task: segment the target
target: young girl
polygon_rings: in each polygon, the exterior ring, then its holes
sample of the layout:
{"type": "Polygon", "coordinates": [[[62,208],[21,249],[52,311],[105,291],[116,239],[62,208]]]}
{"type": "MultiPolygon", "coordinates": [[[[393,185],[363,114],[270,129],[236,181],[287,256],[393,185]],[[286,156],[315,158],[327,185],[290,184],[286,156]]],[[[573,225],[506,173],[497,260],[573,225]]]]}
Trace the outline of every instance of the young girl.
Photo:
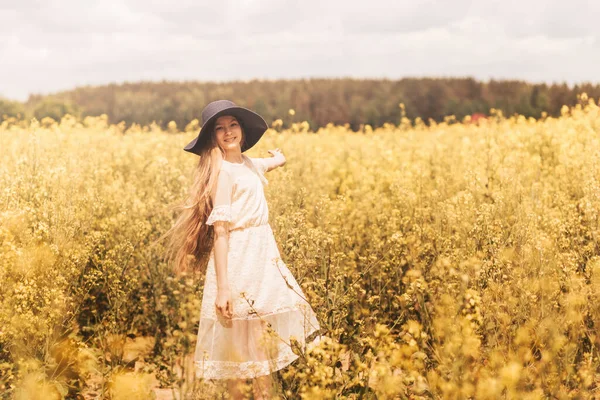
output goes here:
{"type": "Polygon", "coordinates": [[[299,357],[292,350],[292,339],[297,340],[304,348],[308,336],[320,329],[316,316],[299,285],[281,258],[268,218],[269,212],[263,189],[268,183],[265,173],[285,164],[286,160],[280,149],[269,150],[273,158],[251,158],[242,153],[257,143],[268,127],[263,118],[252,111],[238,106],[226,99],[210,103],[202,112],[203,124],[199,135],[183,149],[200,156],[190,197],[186,208],[174,226],[175,268],[177,272],[187,269],[189,259],[193,260],[197,269],[208,257],[195,356],[196,376],[205,379],[228,379],[229,389],[234,398],[240,398],[240,394],[236,389],[241,380],[252,378],[255,399],[268,398],[267,389],[271,387],[271,373],[285,367],[299,357]]]}

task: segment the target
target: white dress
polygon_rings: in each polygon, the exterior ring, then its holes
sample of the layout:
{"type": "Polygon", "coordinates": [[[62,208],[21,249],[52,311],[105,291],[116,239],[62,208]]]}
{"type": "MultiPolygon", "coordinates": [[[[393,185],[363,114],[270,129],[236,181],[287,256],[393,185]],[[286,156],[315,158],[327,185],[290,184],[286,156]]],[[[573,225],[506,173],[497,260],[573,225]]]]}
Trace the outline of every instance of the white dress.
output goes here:
{"type": "Polygon", "coordinates": [[[264,176],[267,167],[262,158],[252,158],[242,155],[244,162],[240,164],[223,161],[218,179],[215,203],[206,223],[212,225],[216,220],[229,221],[229,247],[227,259],[227,276],[232,295],[233,311],[232,319],[223,318],[216,310],[217,284],[213,250],[207,265],[196,348],[194,358],[197,378],[208,379],[252,378],[269,374],[286,366],[298,358],[291,348],[291,339],[296,339],[304,351],[308,336],[320,329],[315,313],[299,285],[281,258],[268,218],[269,212],[263,189],[269,183],[264,176]]]}

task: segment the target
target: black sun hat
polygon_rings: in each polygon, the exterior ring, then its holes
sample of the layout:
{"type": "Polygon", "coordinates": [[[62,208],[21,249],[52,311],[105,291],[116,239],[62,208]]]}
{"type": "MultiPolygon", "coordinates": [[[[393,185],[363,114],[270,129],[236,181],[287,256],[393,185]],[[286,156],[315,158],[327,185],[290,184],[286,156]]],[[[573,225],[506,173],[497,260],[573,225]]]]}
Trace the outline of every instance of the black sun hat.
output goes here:
{"type": "Polygon", "coordinates": [[[256,144],[268,128],[266,121],[258,114],[248,109],[235,105],[232,101],[226,100],[218,100],[210,103],[202,110],[202,126],[198,136],[184,147],[184,150],[195,154],[200,155],[200,150],[206,144],[210,137],[210,133],[217,118],[224,115],[228,115],[236,117],[243,128],[245,136],[245,142],[241,148],[241,152],[244,152],[256,144]]]}

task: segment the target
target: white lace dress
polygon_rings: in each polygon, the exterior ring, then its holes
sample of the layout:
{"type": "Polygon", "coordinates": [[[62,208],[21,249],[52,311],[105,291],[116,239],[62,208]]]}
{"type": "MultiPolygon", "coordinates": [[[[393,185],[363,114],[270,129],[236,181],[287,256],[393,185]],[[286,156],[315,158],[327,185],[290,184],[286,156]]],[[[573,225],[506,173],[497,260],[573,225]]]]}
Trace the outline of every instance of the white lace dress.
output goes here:
{"type": "Polygon", "coordinates": [[[268,208],[263,189],[268,182],[264,176],[267,168],[262,158],[252,158],[242,155],[244,162],[240,164],[223,161],[217,186],[217,194],[213,209],[206,224],[214,224],[215,220],[229,221],[229,247],[227,259],[227,276],[232,295],[233,319],[223,318],[216,309],[217,284],[213,250],[208,263],[204,287],[196,348],[194,358],[197,378],[211,379],[253,378],[269,374],[286,366],[298,358],[291,348],[291,339],[296,339],[304,350],[310,335],[320,329],[315,313],[299,285],[281,258],[268,218],[268,208]]]}

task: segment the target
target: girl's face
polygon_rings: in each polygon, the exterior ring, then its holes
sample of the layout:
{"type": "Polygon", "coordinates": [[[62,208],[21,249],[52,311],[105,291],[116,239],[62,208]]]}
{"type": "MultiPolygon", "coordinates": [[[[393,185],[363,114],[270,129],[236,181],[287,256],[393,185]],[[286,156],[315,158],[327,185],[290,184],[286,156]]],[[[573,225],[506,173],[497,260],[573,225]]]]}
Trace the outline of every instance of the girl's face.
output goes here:
{"type": "Polygon", "coordinates": [[[221,116],[215,121],[214,128],[214,132],[218,145],[227,151],[237,147],[241,148],[242,132],[240,124],[236,118],[232,116],[221,116]]]}

